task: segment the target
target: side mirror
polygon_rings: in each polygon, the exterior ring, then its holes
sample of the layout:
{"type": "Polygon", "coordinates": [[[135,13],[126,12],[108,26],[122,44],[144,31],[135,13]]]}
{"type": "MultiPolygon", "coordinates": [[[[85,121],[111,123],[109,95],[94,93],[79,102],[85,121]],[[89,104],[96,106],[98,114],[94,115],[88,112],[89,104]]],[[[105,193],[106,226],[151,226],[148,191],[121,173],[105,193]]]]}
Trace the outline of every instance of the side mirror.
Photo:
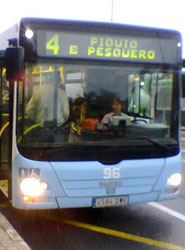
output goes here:
{"type": "Polygon", "coordinates": [[[20,81],[24,79],[24,49],[21,47],[10,47],[6,49],[5,54],[5,61],[6,73],[6,77],[8,81],[20,81]]]}
{"type": "Polygon", "coordinates": [[[185,66],[185,60],[183,60],[183,64],[182,77],[182,97],[185,98],[185,70],[184,72],[185,66]]]}
{"type": "Polygon", "coordinates": [[[182,75],[182,97],[185,98],[185,71],[182,75]]]}

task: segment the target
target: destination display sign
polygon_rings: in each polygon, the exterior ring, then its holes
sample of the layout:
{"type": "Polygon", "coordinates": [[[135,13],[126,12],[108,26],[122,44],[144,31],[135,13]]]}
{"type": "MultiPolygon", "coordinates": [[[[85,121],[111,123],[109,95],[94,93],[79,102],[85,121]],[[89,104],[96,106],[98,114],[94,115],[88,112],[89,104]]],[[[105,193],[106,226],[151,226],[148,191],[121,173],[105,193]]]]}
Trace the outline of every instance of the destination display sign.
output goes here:
{"type": "Polygon", "coordinates": [[[60,32],[41,30],[37,31],[37,55],[40,56],[68,58],[106,60],[121,61],[142,62],[165,63],[176,63],[178,59],[177,52],[177,40],[164,38],[152,37],[127,36],[111,34],[97,34],[74,32],[65,32],[67,31],[60,32]]]}

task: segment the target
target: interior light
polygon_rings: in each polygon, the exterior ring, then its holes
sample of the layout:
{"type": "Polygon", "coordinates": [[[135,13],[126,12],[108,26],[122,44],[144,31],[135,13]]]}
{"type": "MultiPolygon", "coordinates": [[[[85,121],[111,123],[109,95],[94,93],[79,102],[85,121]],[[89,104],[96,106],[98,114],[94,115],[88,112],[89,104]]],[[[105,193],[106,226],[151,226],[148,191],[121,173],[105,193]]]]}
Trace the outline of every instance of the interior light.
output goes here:
{"type": "Polygon", "coordinates": [[[27,29],[25,32],[25,34],[26,38],[31,39],[32,38],[34,33],[33,32],[31,29],[27,29]]]}
{"type": "Polygon", "coordinates": [[[174,173],[176,174],[172,174],[171,177],[170,175],[167,181],[167,184],[175,186],[177,186],[181,184],[182,177],[180,173],[174,173]]]}
{"type": "Polygon", "coordinates": [[[177,47],[181,47],[182,45],[179,41],[177,44],[177,47]]]}
{"type": "Polygon", "coordinates": [[[38,179],[32,178],[27,178],[23,179],[20,185],[20,188],[23,194],[26,196],[36,197],[40,195],[46,190],[48,186],[47,183],[43,182],[38,179]]]}

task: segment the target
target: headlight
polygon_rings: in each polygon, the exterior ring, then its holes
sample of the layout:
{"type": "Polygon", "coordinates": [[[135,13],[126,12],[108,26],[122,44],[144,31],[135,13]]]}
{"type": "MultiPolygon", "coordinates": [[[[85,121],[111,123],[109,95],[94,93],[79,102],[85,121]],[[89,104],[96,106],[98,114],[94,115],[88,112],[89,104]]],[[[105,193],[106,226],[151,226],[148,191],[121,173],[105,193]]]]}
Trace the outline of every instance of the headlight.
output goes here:
{"type": "Polygon", "coordinates": [[[181,184],[182,177],[180,173],[174,173],[176,174],[172,174],[171,177],[170,175],[167,181],[167,184],[175,186],[177,186],[181,184]]]}
{"type": "Polygon", "coordinates": [[[36,197],[42,194],[47,188],[47,183],[43,182],[38,179],[30,178],[26,178],[23,180],[22,181],[20,185],[20,188],[23,194],[27,196],[36,197]]]}
{"type": "Polygon", "coordinates": [[[26,38],[31,39],[32,38],[34,34],[32,30],[31,29],[27,29],[25,32],[25,34],[26,38]]]}

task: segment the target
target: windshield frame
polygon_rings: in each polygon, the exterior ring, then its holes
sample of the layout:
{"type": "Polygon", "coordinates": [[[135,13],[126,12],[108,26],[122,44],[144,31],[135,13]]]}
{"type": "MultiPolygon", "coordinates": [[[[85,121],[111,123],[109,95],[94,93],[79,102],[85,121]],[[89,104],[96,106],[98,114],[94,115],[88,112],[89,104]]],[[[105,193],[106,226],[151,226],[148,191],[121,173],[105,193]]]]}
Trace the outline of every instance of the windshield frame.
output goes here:
{"type": "MultiPolygon", "coordinates": [[[[130,141],[130,145],[126,143],[127,150],[120,149],[120,146],[114,146],[104,145],[101,143],[93,145],[93,143],[86,142],[82,143],[75,143],[62,147],[56,148],[57,152],[53,158],[52,151],[56,149],[48,145],[42,148],[42,144],[36,148],[32,145],[32,146],[26,148],[19,144],[19,141],[17,145],[20,153],[27,157],[31,159],[38,160],[51,160],[55,161],[62,160],[82,161],[91,160],[98,160],[102,162],[117,162],[123,159],[151,158],[155,158],[162,157],[171,156],[179,153],[179,139],[178,135],[179,125],[179,107],[180,103],[179,98],[180,93],[179,86],[179,71],[178,67],[175,67],[164,65],[134,63],[128,64],[129,63],[108,62],[104,62],[88,61],[88,66],[93,66],[118,67],[132,67],[136,69],[139,67],[143,67],[146,71],[152,68],[153,70],[161,67],[165,70],[173,70],[173,90],[172,107],[175,112],[171,112],[171,120],[173,120],[172,126],[170,128],[170,132],[173,137],[173,143],[164,143],[164,146],[156,145],[158,143],[152,143],[153,138],[149,138],[148,142],[145,141],[144,145],[142,147],[143,141],[142,136],[136,139],[141,141],[136,143],[134,147],[132,142],[130,141]],[[107,156],[108,152],[113,153],[113,160],[109,159],[105,160],[107,156]],[[103,154],[98,153],[97,146],[101,151],[106,151],[107,153],[103,154]],[[143,150],[139,149],[140,154],[134,153],[140,146],[143,150]],[[169,151],[165,150],[165,147],[170,149],[169,151]],[[89,157],[90,151],[91,153],[92,157],[89,157]],[[160,151],[162,147],[164,150],[160,151]],[[131,154],[130,150],[133,151],[131,154]]],[[[46,59],[32,60],[28,63],[49,63],[47,64],[57,63],[70,65],[83,65],[87,64],[87,60],[61,60],[57,59],[53,60],[49,60],[45,58],[46,59]]],[[[138,115],[138,117],[143,118],[148,118],[150,117],[138,115]]],[[[134,138],[127,138],[127,140],[132,140],[134,138]]],[[[21,115],[24,117],[24,114],[21,115]]],[[[18,125],[18,118],[17,123],[18,125]]]]}

